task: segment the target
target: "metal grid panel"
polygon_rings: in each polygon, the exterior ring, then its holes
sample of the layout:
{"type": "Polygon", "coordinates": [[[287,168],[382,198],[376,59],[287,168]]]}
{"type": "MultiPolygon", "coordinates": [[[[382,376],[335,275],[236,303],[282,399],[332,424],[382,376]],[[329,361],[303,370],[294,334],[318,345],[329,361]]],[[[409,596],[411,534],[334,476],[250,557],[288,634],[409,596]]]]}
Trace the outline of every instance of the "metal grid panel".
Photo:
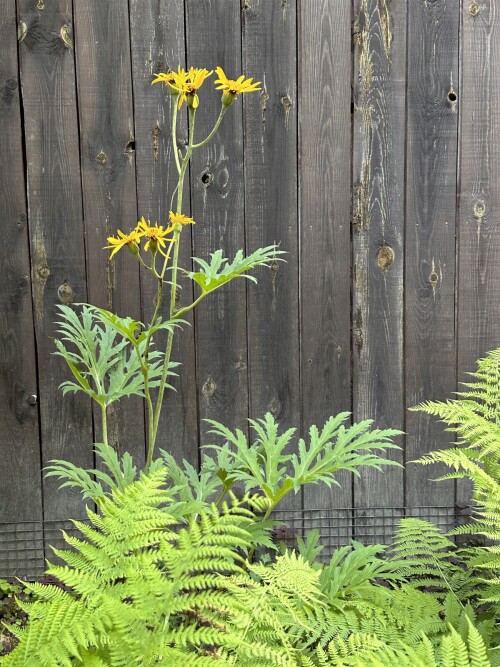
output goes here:
{"type": "Polygon", "coordinates": [[[0,524],[0,578],[9,578],[13,577],[26,578],[36,578],[42,575],[45,568],[44,555],[44,539],[42,522],[23,522],[21,523],[6,523],[0,524]]]}
{"type": "MultiPolygon", "coordinates": [[[[445,532],[457,525],[462,513],[454,506],[433,507],[383,508],[358,508],[290,510],[275,510],[273,517],[284,524],[275,529],[275,537],[289,546],[295,546],[297,534],[303,536],[309,531],[315,528],[319,530],[321,538],[320,543],[325,547],[319,557],[323,560],[329,559],[336,548],[349,544],[353,539],[365,544],[390,544],[400,519],[406,517],[415,517],[432,522],[445,532]]],[[[51,553],[50,547],[66,548],[62,531],[72,536],[79,536],[79,532],[71,521],[47,521],[0,524],[0,578],[18,577],[28,579],[36,579],[42,577],[45,568],[44,547],[49,558],[54,562],[55,558],[51,553]]]]}
{"type": "Polygon", "coordinates": [[[320,532],[320,543],[324,548],[320,555],[320,559],[325,560],[329,559],[336,548],[350,544],[353,539],[364,544],[390,544],[397,529],[400,519],[407,517],[413,517],[432,522],[445,532],[457,526],[458,515],[457,508],[453,506],[430,506],[426,507],[371,508],[307,509],[302,512],[282,510],[277,510],[272,517],[283,522],[284,526],[275,529],[276,538],[290,546],[294,546],[297,535],[303,536],[309,531],[315,528],[320,532]]]}

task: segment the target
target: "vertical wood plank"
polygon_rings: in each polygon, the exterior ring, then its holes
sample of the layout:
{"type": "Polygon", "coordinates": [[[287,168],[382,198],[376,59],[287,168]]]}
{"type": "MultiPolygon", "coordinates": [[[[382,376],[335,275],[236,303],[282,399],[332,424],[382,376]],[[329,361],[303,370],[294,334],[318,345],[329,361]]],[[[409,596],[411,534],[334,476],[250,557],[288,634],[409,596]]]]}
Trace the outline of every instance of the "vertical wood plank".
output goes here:
{"type": "MultiPolygon", "coordinates": [[[[139,215],[163,224],[167,223],[172,191],[178,183],[171,140],[172,103],[170,95],[163,85],[150,86],[154,74],[185,65],[184,3],[172,3],[167,0],[159,0],[149,3],[135,0],[131,4],[131,34],[136,144],[137,195],[139,215]]],[[[181,363],[179,377],[173,380],[176,391],[167,393],[160,423],[157,442],[159,447],[168,450],[179,460],[184,458],[196,465],[198,458],[197,399],[196,392],[194,331],[192,327],[187,327],[175,337],[172,359],[181,363]]],[[[149,275],[143,273],[142,282],[143,317],[147,322],[153,314],[156,285],[149,275]]],[[[191,228],[184,228],[181,239],[180,262],[183,267],[190,267],[192,251],[191,228]]],[[[193,292],[190,284],[184,284],[179,296],[180,306],[186,305],[192,301],[193,292]]],[[[181,143],[186,134],[185,113],[179,119],[179,136],[181,143]]],[[[158,345],[164,350],[165,340],[159,336],[158,345]]]]}
{"type": "MultiPolygon", "coordinates": [[[[70,0],[59,0],[49,3],[22,0],[18,5],[18,20],[20,28],[20,58],[27,168],[28,214],[31,242],[32,284],[38,364],[42,451],[42,462],[44,466],[52,459],[68,459],[75,464],[88,467],[92,465],[92,428],[90,402],[78,395],[62,399],[58,386],[68,376],[63,360],[52,355],[54,348],[51,338],[55,335],[56,304],[86,301],[85,250],[83,228],[74,57],[72,42],[72,10],[70,0]]],[[[85,515],[80,493],[58,491],[59,481],[49,478],[44,481],[44,518],[50,521],[85,515]]]]}
{"type": "MultiPolygon", "coordinates": [[[[406,307],[405,305],[406,404],[409,408],[424,400],[445,399],[455,390],[455,241],[457,158],[457,128],[459,1],[455,0],[441,0],[431,3],[420,0],[408,4],[408,103],[406,269],[405,274],[406,307]]],[[[409,463],[406,474],[407,506],[454,506],[454,482],[432,482],[438,471],[409,463]]],[[[434,418],[418,413],[408,413],[406,425],[407,437],[406,460],[411,461],[428,451],[445,446],[451,440],[434,418]]]]}
{"type": "MultiPolygon", "coordinates": [[[[302,401],[304,428],[315,422],[320,427],[330,415],[351,410],[351,353],[350,262],[351,112],[351,2],[347,0],[311,0],[300,4],[299,42],[300,192],[301,295],[302,401]]],[[[329,490],[322,486],[305,491],[304,504],[306,508],[339,508],[352,507],[352,483],[350,475],[341,475],[342,488],[329,490]]],[[[350,529],[346,523],[348,537],[350,529]]]]}
{"type": "MultiPolygon", "coordinates": [[[[353,420],[373,419],[378,428],[404,428],[403,318],[404,216],[404,171],[401,167],[405,149],[406,23],[406,2],[391,4],[385,0],[356,0],[354,24],[355,56],[354,61],[353,198],[353,420]]],[[[380,542],[384,535],[377,533],[377,524],[384,530],[390,529],[384,509],[404,506],[404,482],[402,469],[389,468],[381,472],[372,469],[364,470],[361,477],[354,480],[354,504],[356,508],[381,508],[370,511],[368,516],[360,509],[356,517],[373,523],[373,542],[380,542]]],[[[402,452],[392,452],[391,458],[403,462],[402,452]]],[[[390,511],[395,523],[402,513],[390,511]]]]}
{"type": "MultiPolygon", "coordinates": [[[[247,251],[252,252],[257,248],[277,243],[287,252],[286,263],[276,261],[270,268],[257,271],[258,286],[249,283],[247,287],[248,307],[248,345],[250,414],[257,419],[270,411],[284,428],[295,427],[300,431],[298,272],[297,145],[296,14],[295,2],[283,5],[281,1],[253,0],[244,9],[243,41],[245,74],[262,81],[260,94],[253,93],[244,99],[245,156],[245,219],[247,251]]],[[[301,506],[300,495],[292,500],[287,499],[287,508],[301,506]]]]}
{"type": "MultiPolygon", "coordinates": [[[[89,2],[75,4],[75,22],[78,89],[84,217],[85,221],[89,303],[115,311],[120,316],[131,316],[140,320],[139,264],[128,252],[120,252],[111,262],[104,247],[108,236],[115,235],[118,228],[126,232],[137,224],[137,211],[135,173],[135,146],[132,96],[128,9],[127,0],[89,0],[89,2]]],[[[142,399],[134,397],[124,399],[110,406],[108,420],[109,441],[118,451],[129,450],[139,463],[144,462],[144,413],[142,399]]],[[[101,438],[100,410],[95,410],[96,442],[101,438]]]]}
{"type": "Polygon", "coordinates": [[[0,481],[1,491],[0,522],[42,521],[39,424],[35,348],[31,294],[30,263],[20,105],[20,85],[18,73],[16,8],[13,0],[8,1],[0,18],[0,146],[0,217],[3,227],[2,242],[0,246],[0,271],[3,278],[0,293],[0,426],[1,434],[0,481]]]}
{"type": "MultiPolygon", "coordinates": [[[[196,312],[197,379],[200,417],[216,419],[231,428],[235,426],[245,429],[248,415],[246,299],[245,280],[236,280],[230,285],[219,290],[200,305],[196,312]]],[[[207,259],[210,253],[222,247],[225,256],[231,259],[237,250],[245,248],[244,219],[242,99],[237,99],[228,111],[216,136],[209,144],[194,154],[192,164],[192,213],[196,223],[194,230],[194,255],[207,259]]],[[[187,18],[187,42],[188,66],[213,68],[220,65],[229,78],[238,77],[241,69],[240,5],[222,0],[186,0],[187,18]]],[[[197,140],[204,138],[214,126],[220,107],[220,92],[215,90],[211,78],[201,91],[196,123],[197,140]]],[[[202,433],[207,429],[201,422],[202,433]]]]}
{"type": "MultiPolygon", "coordinates": [[[[471,3],[464,2],[463,9],[462,46],[462,83],[460,99],[461,111],[461,156],[460,167],[458,273],[458,381],[467,381],[467,373],[476,370],[476,360],[500,345],[498,326],[500,319],[500,151],[497,143],[500,130],[500,9],[495,2],[471,3]]],[[[457,502],[465,504],[470,501],[470,489],[467,483],[457,482],[457,502]]]]}

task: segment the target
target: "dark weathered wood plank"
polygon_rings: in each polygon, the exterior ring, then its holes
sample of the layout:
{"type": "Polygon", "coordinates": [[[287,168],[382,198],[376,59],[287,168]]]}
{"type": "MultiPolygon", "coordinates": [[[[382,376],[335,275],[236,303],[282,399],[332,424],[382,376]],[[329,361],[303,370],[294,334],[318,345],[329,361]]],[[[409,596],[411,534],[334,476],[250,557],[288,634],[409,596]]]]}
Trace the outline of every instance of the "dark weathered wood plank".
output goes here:
{"type": "MultiPolygon", "coordinates": [[[[55,348],[50,338],[55,335],[56,304],[85,301],[87,297],[85,271],[85,252],[82,213],[77,111],[76,105],[71,3],[66,0],[33,3],[23,0],[18,3],[18,20],[20,28],[20,58],[27,168],[28,218],[31,241],[32,283],[38,363],[42,451],[42,462],[44,466],[52,459],[67,459],[78,465],[92,466],[92,427],[89,401],[79,395],[62,398],[58,386],[69,374],[62,359],[51,355],[55,348]]],[[[85,515],[79,492],[58,492],[58,480],[51,478],[44,481],[44,516],[47,521],[85,515]]]]}
{"type": "MultiPolygon", "coordinates": [[[[350,242],[351,86],[351,2],[347,0],[312,0],[301,4],[299,49],[300,185],[301,292],[302,398],[304,429],[314,422],[320,427],[331,414],[351,410],[350,279],[350,242]]],[[[317,486],[305,493],[304,502],[308,508],[352,507],[352,483],[350,475],[341,475],[342,488],[329,490],[317,486]]]]}
{"type": "MultiPolygon", "coordinates": [[[[459,307],[458,330],[458,381],[467,381],[467,373],[476,370],[475,361],[500,345],[499,323],[500,319],[500,153],[498,147],[500,128],[500,10],[495,3],[464,3],[461,47],[462,53],[462,86],[460,97],[461,120],[459,217],[458,230],[458,301],[459,307]]],[[[457,487],[457,503],[466,504],[470,497],[469,485],[458,482],[457,487]]]]}
{"type": "MultiPolygon", "coordinates": [[[[247,284],[248,312],[248,348],[250,413],[255,419],[270,411],[284,428],[295,427],[300,431],[299,336],[298,287],[297,128],[296,41],[296,10],[294,2],[287,5],[266,0],[252,0],[243,11],[243,28],[244,70],[246,75],[262,82],[260,93],[252,93],[244,98],[245,166],[245,215],[247,252],[276,243],[287,252],[286,263],[276,262],[268,269],[257,271],[258,286],[247,284]]],[[[300,495],[287,500],[287,508],[302,506],[300,495]]]]}
{"type": "MultiPolygon", "coordinates": [[[[159,0],[149,3],[135,1],[131,3],[131,31],[136,147],[137,193],[139,214],[165,225],[168,218],[171,195],[177,183],[177,174],[172,150],[171,133],[172,104],[170,95],[163,85],[150,86],[154,74],[185,65],[184,12],[183,3],[172,3],[167,0],[159,0]]],[[[194,329],[188,327],[175,338],[172,359],[181,363],[179,378],[173,380],[176,391],[167,393],[159,429],[158,446],[169,451],[178,459],[185,458],[194,464],[198,461],[197,401],[195,373],[194,329]]],[[[156,284],[149,275],[142,273],[142,302],[145,321],[149,320],[153,313],[156,284]]],[[[191,228],[185,228],[182,233],[180,251],[180,264],[190,268],[192,251],[191,228]]],[[[192,302],[193,292],[190,284],[184,284],[179,298],[181,306],[192,302]]],[[[186,132],[184,112],[179,119],[179,137],[182,142],[186,132]]],[[[165,341],[160,337],[159,344],[164,349],[165,341]]]]}
{"type": "MultiPolygon", "coordinates": [[[[354,76],[353,185],[353,420],[373,419],[377,427],[402,429],[404,425],[403,356],[404,180],[404,171],[401,167],[405,146],[406,22],[406,2],[392,4],[384,0],[356,0],[354,20],[355,67],[354,76]]],[[[356,508],[391,508],[404,506],[404,485],[402,469],[389,468],[381,472],[370,469],[354,479],[354,504],[356,508]]],[[[402,452],[391,452],[391,458],[403,462],[402,452]]],[[[380,516],[379,524],[385,515],[383,510],[374,510],[369,515],[380,516]]],[[[383,538],[374,531],[372,541],[379,542],[383,538]]],[[[399,512],[391,514],[396,522],[399,512]]]]}
{"type": "MultiPolygon", "coordinates": [[[[75,22],[79,113],[84,217],[85,221],[89,302],[113,311],[122,316],[129,315],[140,320],[139,263],[127,252],[120,252],[112,261],[108,261],[108,251],[103,250],[108,236],[115,235],[118,228],[126,232],[136,226],[137,218],[135,171],[135,152],[129,35],[128,0],[91,1],[75,4],[75,22]]],[[[134,397],[123,399],[109,407],[108,424],[109,442],[119,451],[129,450],[140,464],[144,459],[144,413],[142,399],[134,397]]],[[[100,410],[95,410],[96,442],[101,439],[100,410]]]]}
{"type": "MultiPolygon", "coordinates": [[[[455,388],[455,222],[457,166],[457,126],[459,2],[455,0],[441,0],[431,3],[420,0],[408,3],[408,84],[407,173],[405,305],[406,404],[409,408],[424,400],[445,399],[455,388]]],[[[409,506],[454,505],[454,483],[434,482],[437,470],[409,463],[406,474],[406,499],[409,506]]],[[[426,452],[446,445],[450,439],[436,419],[417,413],[407,413],[406,461],[411,461],[426,452]]]]}
{"type": "MultiPolygon", "coordinates": [[[[231,427],[236,426],[244,429],[248,413],[246,305],[246,286],[244,280],[237,280],[205,300],[196,311],[197,380],[200,418],[213,418],[231,427]]],[[[242,102],[239,98],[228,111],[216,136],[209,144],[194,154],[192,165],[192,213],[196,223],[194,231],[194,255],[207,259],[209,253],[223,247],[225,257],[232,258],[237,250],[245,246],[244,225],[243,150],[242,102]]],[[[225,0],[187,0],[187,60],[189,66],[213,68],[219,64],[230,78],[239,76],[241,70],[240,3],[229,3],[225,0]]],[[[196,140],[204,138],[213,127],[220,108],[220,94],[209,79],[202,90],[196,120],[196,140]]],[[[201,424],[202,433],[206,428],[201,424]]]]}
{"type": "Polygon", "coordinates": [[[29,247],[20,107],[20,84],[18,75],[16,10],[14,1],[8,0],[0,17],[0,147],[0,217],[4,229],[0,246],[0,271],[3,278],[0,294],[0,430],[1,434],[0,481],[1,493],[0,522],[40,521],[42,517],[39,425],[35,347],[33,324],[29,247]]]}

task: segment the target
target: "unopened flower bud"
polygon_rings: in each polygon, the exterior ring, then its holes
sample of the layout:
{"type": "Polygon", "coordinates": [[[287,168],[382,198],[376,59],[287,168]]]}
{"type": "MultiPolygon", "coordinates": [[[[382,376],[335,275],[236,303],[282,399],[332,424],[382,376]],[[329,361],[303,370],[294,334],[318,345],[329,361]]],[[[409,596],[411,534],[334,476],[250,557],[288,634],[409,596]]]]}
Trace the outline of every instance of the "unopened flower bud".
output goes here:
{"type": "Polygon", "coordinates": [[[186,95],[186,102],[189,107],[193,109],[197,109],[199,105],[199,99],[197,94],[195,93],[190,93],[186,95]]]}
{"type": "Polygon", "coordinates": [[[233,103],[236,96],[232,92],[228,91],[222,95],[222,104],[224,107],[228,107],[233,103]]]}
{"type": "Polygon", "coordinates": [[[139,254],[139,247],[137,243],[133,242],[127,244],[129,250],[134,256],[138,256],[139,254]]]}

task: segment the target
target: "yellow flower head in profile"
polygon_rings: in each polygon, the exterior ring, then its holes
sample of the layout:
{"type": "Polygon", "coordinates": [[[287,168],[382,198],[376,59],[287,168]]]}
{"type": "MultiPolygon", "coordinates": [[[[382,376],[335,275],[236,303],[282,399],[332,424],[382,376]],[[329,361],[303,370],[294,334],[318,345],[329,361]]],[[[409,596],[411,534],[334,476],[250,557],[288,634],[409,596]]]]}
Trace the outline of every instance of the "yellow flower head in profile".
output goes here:
{"type": "Polygon", "coordinates": [[[169,219],[172,225],[179,224],[184,225],[191,224],[195,224],[195,220],[191,218],[179,213],[175,213],[171,211],[169,213],[169,219]]]}
{"type": "Polygon", "coordinates": [[[166,238],[167,235],[173,231],[173,227],[169,227],[165,229],[157,223],[153,226],[151,225],[149,219],[147,222],[143,216],[138,223],[135,232],[139,234],[139,236],[147,238],[144,248],[146,251],[151,250],[151,252],[155,252],[159,250],[161,254],[165,255],[162,250],[165,246],[167,241],[170,242],[174,240],[173,238],[166,238]]]}
{"type": "Polygon", "coordinates": [[[112,249],[110,259],[120,250],[124,247],[127,246],[134,256],[138,254],[141,235],[137,230],[134,230],[128,234],[124,234],[121,230],[117,230],[117,237],[108,237],[107,240],[110,245],[104,247],[107,249],[112,249]]]}
{"type": "Polygon", "coordinates": [[[156,83],[165,83],[171,90],[173,94],[179,94],[184,88],[188,77],[188,73],[184,69],[179,66],[177,72],[173,71],[170,71],[166,73],[161,73],[157,74],[155,79],[152,81],[152,85],[156,83]]]}
{"type": "Polygon", "coordinates": [[[191,108],[196,109],[199,105],[199,99],[197,93],[203,84],[206,78],[212,74],[212,71],[208,71],[207,69],[191,68],[186,72],[183,68],[179,67],[177,72],[159,73],[152,83],[162,82],[169,86],[170,90],[174,95],[178,95],[178,108],[180,109],[185,101],[191,108]]]}
{"type": "Polygon", "coordinates": [[[217,67],[216,71],[219,78],[215,80],[216,89],[223,91],[222,101],[225,106],[229,106],[238,94],[256,91],[260,90],[260,82],[253,82],[252,78],[246,78],[243,74],[237,80],[228,79],[221,67],[217,67]]]}

